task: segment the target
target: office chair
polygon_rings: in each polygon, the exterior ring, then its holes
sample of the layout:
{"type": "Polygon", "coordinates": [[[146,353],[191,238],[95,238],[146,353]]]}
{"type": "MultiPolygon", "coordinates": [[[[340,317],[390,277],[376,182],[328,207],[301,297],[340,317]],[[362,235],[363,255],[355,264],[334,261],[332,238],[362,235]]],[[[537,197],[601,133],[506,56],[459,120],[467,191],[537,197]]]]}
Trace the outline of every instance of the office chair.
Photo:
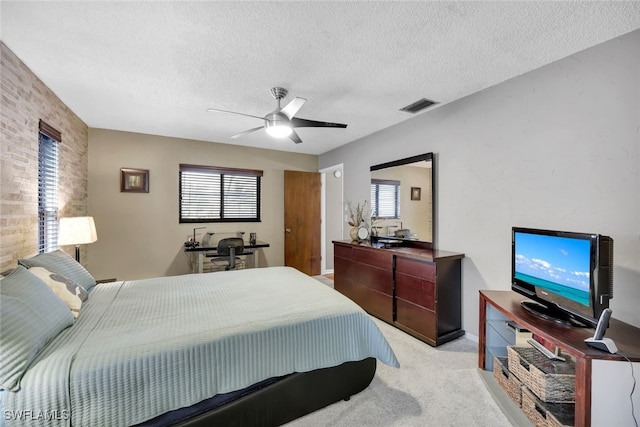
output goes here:
{"type": "Polygon", "coordinates": [[[242,238],[233,237],[231,238],[226,238],[219,240],[217,247],[217,255],[220,256],[228,257],[228,265],[224,268],[227,270],[236,269],[236,262],[242,263],[242,259],[235,256],[244,253],[244,242],[242,238]]]}

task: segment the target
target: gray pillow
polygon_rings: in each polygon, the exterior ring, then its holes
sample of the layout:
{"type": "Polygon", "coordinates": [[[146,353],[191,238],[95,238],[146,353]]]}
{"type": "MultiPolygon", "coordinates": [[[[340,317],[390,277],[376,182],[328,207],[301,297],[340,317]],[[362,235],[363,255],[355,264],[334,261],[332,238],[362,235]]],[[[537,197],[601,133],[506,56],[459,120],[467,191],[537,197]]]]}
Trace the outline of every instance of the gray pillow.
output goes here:
{"type": "Polygon", "coordinates": [[[74,323],[74,319],[68,307],[45,283],[22,266],[18,266],[11,274],[0,280],[0,323],[2,327],[0,338],[0,388],[13,391],[19,390],[19,381],[40,351],[46,346],[63,330],[74,323]]]}
{"type": "Polygon", "coordinates": [[[26,259],[19,259],[18,263],[26,268],[35,267],[42,267],[52,272],[65,276],[84,288],[87,292],[96,285],[96,281],[86,269],[73,258],[61,250],[56,250],[51,252],[39,254],[33,257],[26,259]]]}

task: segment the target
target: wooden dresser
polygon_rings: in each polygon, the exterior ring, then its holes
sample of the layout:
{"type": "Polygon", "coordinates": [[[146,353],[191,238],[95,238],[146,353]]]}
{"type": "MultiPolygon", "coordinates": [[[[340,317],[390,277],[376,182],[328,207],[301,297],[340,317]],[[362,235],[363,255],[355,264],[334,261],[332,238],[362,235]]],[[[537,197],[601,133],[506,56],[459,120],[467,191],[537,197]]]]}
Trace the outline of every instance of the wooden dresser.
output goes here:
{"type": "Polygon", "coordinates": [[[461,325],[461,264],[464,254],[416,247],[395,247],[387,248],[375,243],[360,243],[348,241],[334,241],[334,283],[335,289],[347,296],[371,314],[431,345],[436,346],[464,335],[461,325]]]}

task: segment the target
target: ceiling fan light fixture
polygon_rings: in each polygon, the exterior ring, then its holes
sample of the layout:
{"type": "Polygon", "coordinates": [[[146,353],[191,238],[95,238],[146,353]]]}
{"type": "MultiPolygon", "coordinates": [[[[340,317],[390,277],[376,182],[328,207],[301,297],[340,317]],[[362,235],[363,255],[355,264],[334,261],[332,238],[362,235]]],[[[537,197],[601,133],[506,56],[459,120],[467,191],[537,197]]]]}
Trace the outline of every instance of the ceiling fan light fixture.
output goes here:
{"type": "Polygon", "coordinates": [[[278,123],[267,123],[266,127],[266,131],[270,136],[278,138],[283,138],[288,136],[292,134],[292,129],[289,125],[278,123]]]}
{"type": "Polygon", "coordinates": [[[329,128],[347,128],[346,124],[309,120],[296,117],[296,115],[308,99],[298,97],[294,98],[283,107],[281,107],[280,102],[288,93],[286,89],[279,87],[275,87],[271,89],[272,96],[277,100],[277,108],[263,117],[259,117],[254,115],[232,111],[213,108],[209,108],[208,111],[236,114],[263,120],[263,126],[256,127],[231,136],[230,138],[235,139],[260,130],[264,129],[269,136],[276,138],[284,138],[288,137],[291,141],[297,144],[303,143],[301,139],[293,128],[306,127],[329,128]]]}
{"type": "Polygon", "coordinates": [[[279,138],[283,138],[291,135],[293,130],[288,120],[281,112],[275,112],[265,117],[265,129],[268,134],[273,137],[279,138]]]}

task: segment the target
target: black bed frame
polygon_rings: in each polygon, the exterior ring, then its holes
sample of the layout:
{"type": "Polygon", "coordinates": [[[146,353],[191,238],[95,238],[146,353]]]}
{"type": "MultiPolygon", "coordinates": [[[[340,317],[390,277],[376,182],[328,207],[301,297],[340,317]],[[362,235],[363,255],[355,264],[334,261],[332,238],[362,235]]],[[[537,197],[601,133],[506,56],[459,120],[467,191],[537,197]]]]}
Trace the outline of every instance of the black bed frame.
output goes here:
{"type": "Polygon", "coordinates": [[[210,411],[180,422],[174,425],[184,427],[196,427],[223,426],[227,427],[272,426],[279,426],[341,400],[346,400],[363,390],[371,383],[376,371],[376,358],[368,358],[361,361],[347,362],[335,367],[321,369],[303,373],[295,373],[252,393],[210,411]]]}

